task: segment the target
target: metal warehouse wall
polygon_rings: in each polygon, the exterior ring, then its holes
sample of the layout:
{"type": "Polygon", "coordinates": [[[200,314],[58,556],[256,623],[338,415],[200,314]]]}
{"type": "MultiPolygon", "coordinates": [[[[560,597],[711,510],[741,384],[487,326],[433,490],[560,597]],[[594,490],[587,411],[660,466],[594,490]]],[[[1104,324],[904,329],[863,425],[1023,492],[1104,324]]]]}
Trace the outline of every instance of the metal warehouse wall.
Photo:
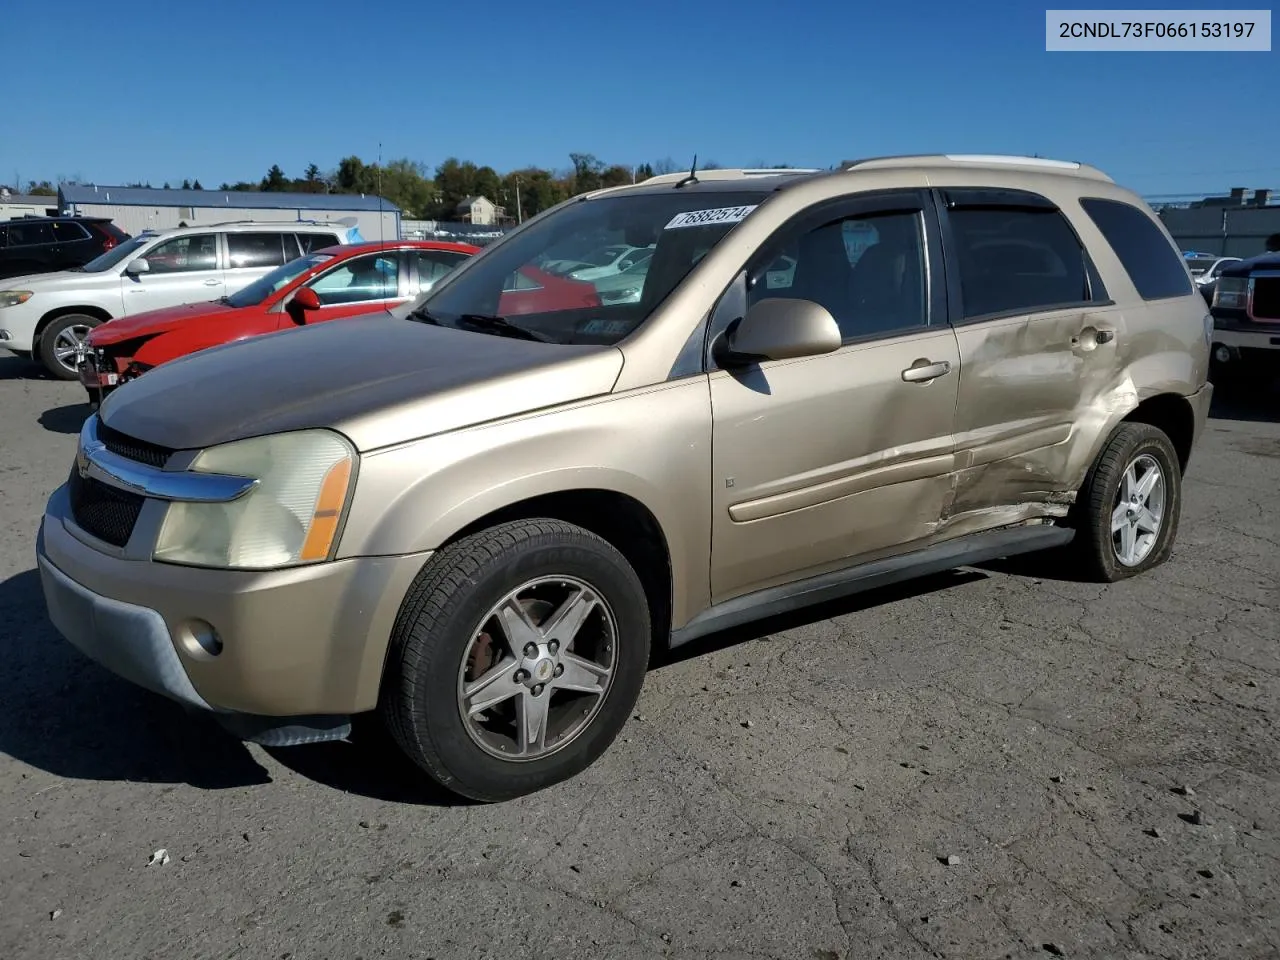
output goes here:
{"type": "MultiPolygon", "coordinates": [[[[123,230],[135,235],[147,229],[158,230],[172,229],[185,221],[189,226],[239,220],[257,221],[336,220],[354,218],[365,240],[376,240],[380,238],[379,212],[373,211],[271,209],[248,209],[223,206],[209,207],[177,207],[143,206],[100,203],[77,203],[74,211],[80,215],[109,217],[123,230]]],[[[388,239],[399,239],[396,212],[386,212],[381,215],[381,235],[388,239]]]]}
{"type": "Polygon", "coordinates": [[[1159,214],[1181,249],[1226,256],[1249,257],[1265,252],[1265,239],[1272,234],[1280,232],[1280,205],[1255,208],[1208,208],[1165,209],[1159,214]]]}

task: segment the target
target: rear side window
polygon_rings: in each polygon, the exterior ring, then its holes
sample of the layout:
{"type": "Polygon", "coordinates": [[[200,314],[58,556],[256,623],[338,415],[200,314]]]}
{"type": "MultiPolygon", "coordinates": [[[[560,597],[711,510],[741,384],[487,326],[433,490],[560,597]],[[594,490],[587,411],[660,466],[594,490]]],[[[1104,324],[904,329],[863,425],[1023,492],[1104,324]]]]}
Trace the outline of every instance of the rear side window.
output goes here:
{"type": "Polygon", "coordinates": [[[1139,294],[1145,301],[1185,296],[1193,291],[1184,261],[1154,221],[1140,209],[1128,203],[1100,198],[1081,198],[1080,204],[1106,239],[1127,272],[1139,294]]]}
{"type": "Polygon", "coordinates": [[[55,242],[53,227],[49,222],[27,223],[10,223],[10,246],[20,246],[50,244],[55,242]]]}
{"type": "Polygon", "coordinates": [[[68,221],[58,221],[51,224],[57,243],[68,243],[82,241],[89,238],[89,234],[81,224],[68,221]]]}
{"type": "MultiPolygon", "coordinates": [[[[274,232],[273,233],[227,233],[227,237],[230,268],[259,268],[279,266],[286,262],[284,243],[285,235],[274,232]]],[[[287,259],[295,259],[292,255],[287,259]]]]}
{"type": "Polygon", "coordinates": [[[969,319],[1000,314],[1041,311],[1107,299],[1101,281],[1070,223],[1058,209],[1046,201],[1043,206],[959,206],[948,211],[960,272],[964,318],[969,319]]]}
{"type": "Polygon", "coordinates": [[[339,239],[335,234],[323,233],[301,233],[296,236],[304,256],[315,251],[339,244],[339,239]]]}

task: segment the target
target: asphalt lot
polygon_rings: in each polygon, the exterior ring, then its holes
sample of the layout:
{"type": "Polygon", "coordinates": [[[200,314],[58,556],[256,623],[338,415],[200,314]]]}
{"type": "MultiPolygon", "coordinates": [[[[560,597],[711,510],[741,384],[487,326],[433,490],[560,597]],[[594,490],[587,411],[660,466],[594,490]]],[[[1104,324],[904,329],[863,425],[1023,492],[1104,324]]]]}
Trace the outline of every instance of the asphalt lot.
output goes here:
{"type": "Polygon", "coordinates": [[[164,958],[620,958],[849,958],[1274,957],[1280,954],[1280,629],[1280,386],[1258,404],[1220,404],[1189,472],[1180,538],[1171,563],[1145,578],[1105,588],[1050,578],[1028,561],[950,574],[709,640],[651,673],[636,716],[604,759],[572,783],[502,806],[459,806],[430,790],[373,731],[361,730],[356,742],[274,752],[242,745],[162,700],[134,689],[81,658],[46,623],[32,548],[44,498],[65,476],[86,409],[79,386],[42,379],[36,367],[0,355],[0,957],[9,960],[164,958]],[[147,866],[161,847],[170,860],[147,866]]]}

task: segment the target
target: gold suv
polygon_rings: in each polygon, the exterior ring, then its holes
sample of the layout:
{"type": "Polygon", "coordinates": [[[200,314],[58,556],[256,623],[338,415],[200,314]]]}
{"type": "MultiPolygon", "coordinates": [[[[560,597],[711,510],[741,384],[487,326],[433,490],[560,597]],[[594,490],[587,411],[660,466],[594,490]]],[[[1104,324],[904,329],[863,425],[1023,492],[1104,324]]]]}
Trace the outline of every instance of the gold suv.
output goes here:
{"type": "Polygon", "coordinates": [[[910,577],[1028,551],[1055,549],[1103,582],[1143,573],[1169,557],[1179,519],[1183,473],[1206,418],[1211,321],[1172,239],[1140,199],[1088,165],[1017,157],[923,156],[856,161],[831,171],[691,171],[574,198],[516,228],[413,303],[379,319],[317,324],[197,353],[123,386],[84,425],[73,471],[49,501],[36,548],[49,615],[66,639],[122,677],[217,717],[239,738],[277,745],[347,737],[352,714],[378,710],[406,754],[451,791],[490,802],[526,793],[573,776],[605,752],[633,710],[652,653],[740,623],[910,577]],[[636,248],[620,282],[602,250],[636,248]]]}

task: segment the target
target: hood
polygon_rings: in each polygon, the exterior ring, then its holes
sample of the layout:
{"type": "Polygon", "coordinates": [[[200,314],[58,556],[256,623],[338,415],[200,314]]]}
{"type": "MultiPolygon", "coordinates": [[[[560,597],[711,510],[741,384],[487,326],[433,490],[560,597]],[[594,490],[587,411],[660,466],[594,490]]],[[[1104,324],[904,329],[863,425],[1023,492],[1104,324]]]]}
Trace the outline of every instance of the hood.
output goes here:
{"type": "Polygon", "coordinates": [[[49,287],[57,287],[81,283],[87,278],[98,278],[104,274],[65,270],[9,277],[0,281],[6,289],[29,289],[36,291],[49,287]]]}
{"type": "Polygon", "coordinates": [[[105,425],[139,439],[176,449],[197,448],[263,434],[319,427],[339,429],[361,452],[610,392],[621,371],[623,356],[616,347],[548,344],[437,326],[389,316],[362,318],[359,323],[332,322],[291,329],[208,349],[162,365],[108,395],[99,412],[105,425]]]}
{"type": "Polygon", "coordinates": [[[1272,252],[1263,254],[1227,265],[1220,272],[1219,277],[1248,277],[1254,269],[1280,269],[1280,253],[1272,252]]]}
{"type": "Polygon", "coordinates": [[[89,346],[100,347],[144,337],[152,337],[172,330],[183,324],[200,321],[209,317],[225,313],[235,308],[215,300],[146,312],[115,319],[94,328],[88,336],[89,346]]]}

